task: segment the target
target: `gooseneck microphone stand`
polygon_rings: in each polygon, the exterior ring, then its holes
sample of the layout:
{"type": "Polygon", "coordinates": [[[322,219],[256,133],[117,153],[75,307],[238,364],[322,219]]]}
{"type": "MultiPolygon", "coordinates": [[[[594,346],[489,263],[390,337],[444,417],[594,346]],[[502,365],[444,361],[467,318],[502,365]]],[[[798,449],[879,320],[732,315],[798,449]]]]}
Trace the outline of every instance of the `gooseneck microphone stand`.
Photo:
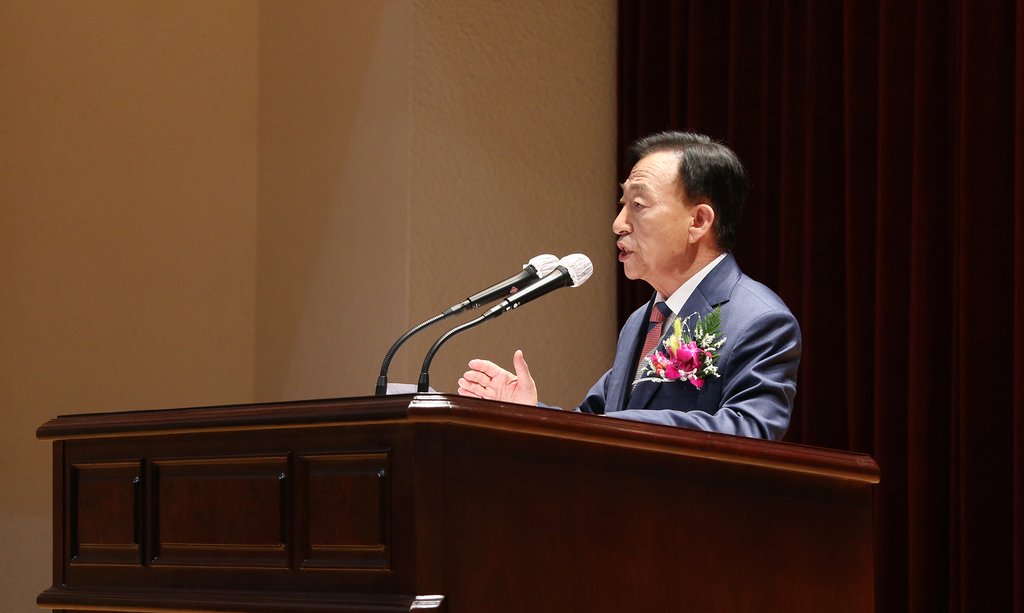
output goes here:
{"type": "Polygon", "coordinates": [[[419,324],[408,331],[398,338],[387,353],[383,361],[376,385],[375,396],[382,396],[386,395],[387,383],[387,373],[392,359],[404,342],[417,333],[427,327],[444,319],[450,314],[449,311],[445,311],[419,324]]]}
{"type": "Polygon", "coordinates": [[[427,393],[429,390],[429,369],[434,356],[445,342],[457,334],[474,327],[482,323],[488,319],[488,313],[482,316],[451,329],[439,338],[430,348],[425,357],[422,367],[418,383],[417,393],[427,393]]]}

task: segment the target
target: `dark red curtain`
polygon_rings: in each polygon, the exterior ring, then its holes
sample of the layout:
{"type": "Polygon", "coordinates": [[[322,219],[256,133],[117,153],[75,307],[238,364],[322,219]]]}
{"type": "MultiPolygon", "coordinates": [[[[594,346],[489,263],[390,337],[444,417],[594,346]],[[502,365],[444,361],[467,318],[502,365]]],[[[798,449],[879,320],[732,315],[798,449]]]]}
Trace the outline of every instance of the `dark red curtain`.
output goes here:
{"type": "MultiPolygon", "coordinates": [[[[872,454],[883,471],[876,498],[876,599],[878,612],[1024,612],[1024,43],[1024,0],[832,1],[713,0],[620,2],[619,75],[619,150],[636,137],[667,128],[703,132],[730,144],[749,168],[753,189],[734,253],[745,272],[777,290],[801,322],[804,346],[795,413],[787,440],[872,454]]],[[[650,295],[650,288],[620,279],[619,320],[650,295]]]]}

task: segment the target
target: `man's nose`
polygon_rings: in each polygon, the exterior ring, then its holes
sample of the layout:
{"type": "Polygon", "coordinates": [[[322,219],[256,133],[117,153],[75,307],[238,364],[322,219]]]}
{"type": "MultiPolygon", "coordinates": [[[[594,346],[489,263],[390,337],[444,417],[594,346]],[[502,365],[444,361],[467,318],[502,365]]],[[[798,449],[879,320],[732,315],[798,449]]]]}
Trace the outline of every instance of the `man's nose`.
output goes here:
{"type": "Polygon", "coordinates": [[[620,236],[629,233],[631,229],[627,219],[627,207],[623,206],[616,217],[613,221],[612,227],[614,234],[620,236]]]}

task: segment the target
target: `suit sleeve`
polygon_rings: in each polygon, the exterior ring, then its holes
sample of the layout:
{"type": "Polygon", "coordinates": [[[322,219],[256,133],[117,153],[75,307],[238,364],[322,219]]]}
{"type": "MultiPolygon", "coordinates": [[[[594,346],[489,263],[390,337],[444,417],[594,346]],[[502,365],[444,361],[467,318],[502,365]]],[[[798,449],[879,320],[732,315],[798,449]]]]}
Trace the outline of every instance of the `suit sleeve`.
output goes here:
{"type": "MultiPolygon", "coordinates": [[[[729,340],[734,343],[728,363],[724,364],[721,379],[721,401],[717,407],[703,407],[687,410],[674,406],[655,406],[645,409],[632,409],[607,413],[611,417],[750,437],[780,440],[787,429],[795,395],[801,343],[799,326],[794,316],[787,310],[774,309],[751,317],[744,329],[729,340]]],[[[678,383],[654,385],[680,385],[678,383]]]]}
{"type": "Polygon", "coordinates": [[[600,415],[605,413],[605,407],[607,394],[608,380],[612,370],[609,370],[593,385],[582,402],[575,411],[600,415]]]}
{"type": "MultiPolygon", "coordinates": [[[[614,364],[612,368],[605,372],[591,388],[581,403],[575,410],[579,412],[601,415],[610,412],[608,408],[611,378],[616,371],[614,364]]],[[[627,330],[635,330],[639,320],[645,319],[647,307],[640,307],[628,318],[627,322],[619,332],[616,347],[615,362],[619,361],[621,356],[632,356],[633,349],[634,335],[627,334],[627,330]]]]}

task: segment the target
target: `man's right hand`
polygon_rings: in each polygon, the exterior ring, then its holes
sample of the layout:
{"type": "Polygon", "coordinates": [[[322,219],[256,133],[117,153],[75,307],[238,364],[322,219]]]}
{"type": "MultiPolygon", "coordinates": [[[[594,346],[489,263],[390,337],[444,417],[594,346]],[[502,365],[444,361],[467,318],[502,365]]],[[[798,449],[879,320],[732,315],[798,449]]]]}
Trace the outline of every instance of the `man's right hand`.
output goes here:
{"type": "Polygon", "coordinates": [[[468,364],[469,369],[458,381],[458,394],[465,396],[537,406],[538,400],[537,389],[521,350],[517,350],[513,356],[514,374],[487,360],[473,359],[468,364]]]}

